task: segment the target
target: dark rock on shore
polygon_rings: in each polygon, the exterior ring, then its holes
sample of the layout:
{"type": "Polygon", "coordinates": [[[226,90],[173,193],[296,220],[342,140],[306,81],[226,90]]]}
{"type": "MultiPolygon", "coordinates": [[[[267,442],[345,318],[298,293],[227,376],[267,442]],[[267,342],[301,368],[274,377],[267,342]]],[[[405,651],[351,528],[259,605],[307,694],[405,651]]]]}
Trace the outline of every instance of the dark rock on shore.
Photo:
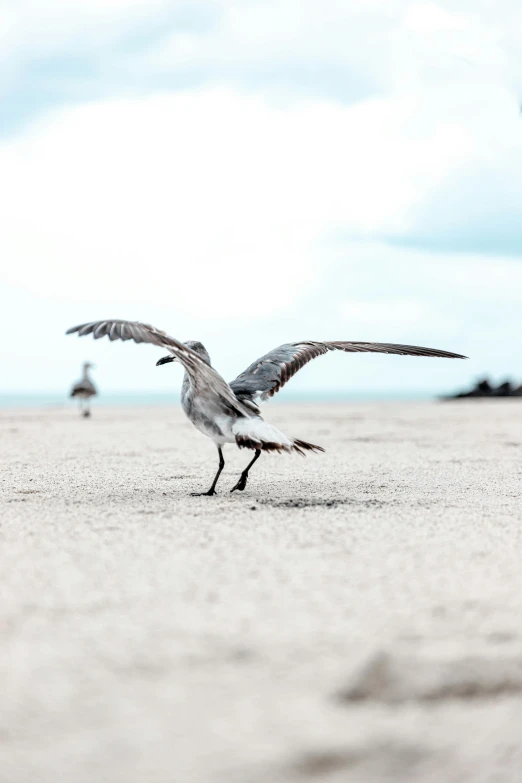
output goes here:
{"type": "Polygon", "coordinates": [[[522,385],[517,385],[508,380],[497,386],[492,385],[489,380],[486,378],[477,382],[472,389],[448,395],[441,396],[441,400],[447,400],[469,398],[489,398],[522,397],[522,385]]]}

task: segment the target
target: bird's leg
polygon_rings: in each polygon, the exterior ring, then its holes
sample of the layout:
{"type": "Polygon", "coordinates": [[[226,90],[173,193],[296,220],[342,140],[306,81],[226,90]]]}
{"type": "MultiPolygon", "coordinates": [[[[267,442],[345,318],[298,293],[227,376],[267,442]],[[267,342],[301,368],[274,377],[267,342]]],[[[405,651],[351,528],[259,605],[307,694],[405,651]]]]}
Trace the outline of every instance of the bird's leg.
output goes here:
{"type": "Polygon", "coordinates": [[[219,460],[219,464],[218,469],[211,486],[207,492],[202,492],[198,493],[196,492],[190,494],[193,496],[210,496],[216,494],[215,489],[220,475],[223,469],[225,462],[222,451],[221,447],[218,447],[219,460]]]}
{"type": "Polygon", "coordinates": [[[83,416],[85,417],[89,417],[90,415],[90,403],[87,399],[85,402],[85,406],[83,410],[83,416]]]}
{"type": "Polygon", "coordinates": [[[236,490],[243,491],[245,488],[247,483],[248,475],[250,469],[259,457],[261,454],[261,450],[256,450],[255,455],[251,461],[244,470],[241,474],[239,480],[235,486],[231,489],[231,493],[236,490]]]}

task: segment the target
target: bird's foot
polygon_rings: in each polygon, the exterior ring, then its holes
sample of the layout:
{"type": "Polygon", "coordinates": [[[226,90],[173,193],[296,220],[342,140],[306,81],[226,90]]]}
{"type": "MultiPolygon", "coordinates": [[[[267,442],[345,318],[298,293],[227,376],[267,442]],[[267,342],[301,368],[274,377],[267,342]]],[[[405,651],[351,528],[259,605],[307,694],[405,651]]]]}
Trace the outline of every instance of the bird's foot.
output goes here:
{"type": "Polygon", "coordinates": [[[189,494],[194,497],[207,496],[212,496],[217,494],[214,489],[209,489],[208,491],[204,492],[193,492],[189,494]]]}
{"type": "Polygon", "coordinates": [[[82,412],[82,416],[87,418],[88,417],[91,415],[89,410],[86,410],[82,412]]]}
{"type": "Polygon", "coordinates": [[[247,483],[247,476],[244,476],[242,474],[239,480],[235,486],[229,492],[233,492],[237,490],[239,491],[243,491],[246,487],[247,483]]]}

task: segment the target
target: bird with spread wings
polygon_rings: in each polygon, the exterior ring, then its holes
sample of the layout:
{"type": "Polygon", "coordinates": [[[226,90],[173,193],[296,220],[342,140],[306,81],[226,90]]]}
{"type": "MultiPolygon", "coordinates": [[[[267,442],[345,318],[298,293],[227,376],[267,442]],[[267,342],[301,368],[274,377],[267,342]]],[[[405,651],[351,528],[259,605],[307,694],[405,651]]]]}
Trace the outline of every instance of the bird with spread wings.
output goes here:
{"type": "Polygon", "coordinates": [[[157,366],[176,361],[184,366],[185,373],[182,385],[181,402],[184,411],[196,428],[213,440],[217,447],[219,458],[218,470],[208,491],[194,494],[214,495],[217,483],[224,466],[223,447],[227,442],[254,451],[254,455],[231,491],[245,489],[250,469],[262,452],[295,452],[304,456],[306,451],[317,452],[325,451],[322,447],[286,435],[263,420],[257,401],[263,401],[277,393],[303,366],[313,359],[331,351],[342,351],[346,353],[364,352],[425,357],[453,358],[466,359],[463,355],[441,350],[409,345],[351,341],[305,341],[283,344],[258,359],[229,384],[211,365],[209,354],[203,345],[196,341],[181,342],[149,324],[113,319],[82,324],[68,329],[66,334],[77,333],[80,337],[92,334],[95,340],[107,336],[111,341],[118,340],[152,344],[167,350],[169,354],[158,361],[157,366]]]}

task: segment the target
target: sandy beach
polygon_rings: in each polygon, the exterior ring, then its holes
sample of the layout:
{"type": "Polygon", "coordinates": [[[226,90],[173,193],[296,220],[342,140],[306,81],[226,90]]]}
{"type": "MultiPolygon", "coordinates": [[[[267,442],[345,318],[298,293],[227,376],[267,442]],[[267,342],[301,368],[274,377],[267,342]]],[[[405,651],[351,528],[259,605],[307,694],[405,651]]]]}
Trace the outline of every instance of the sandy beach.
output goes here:
{"type": "Polygon", "coordinates": [[[306,457],[262,456],[244,493],[229,493],[250,454],[229,448],[217,498],[190,498],[189,492],[207,488],[217,465],[213,444],[196,432],[178,408],[95,408],[92,420],[79,419],[75,410],[0,410],[1,543],[0,686],[0,778],[3,783],[109,782],[115,783],[261,783],[414,781],[418,783],[522,782],[522,405],[516,401],[494,402],[299,405],[276,403],[265,405],[265,417],[290,434],[325,446],[326,454],[306,457]]]}

